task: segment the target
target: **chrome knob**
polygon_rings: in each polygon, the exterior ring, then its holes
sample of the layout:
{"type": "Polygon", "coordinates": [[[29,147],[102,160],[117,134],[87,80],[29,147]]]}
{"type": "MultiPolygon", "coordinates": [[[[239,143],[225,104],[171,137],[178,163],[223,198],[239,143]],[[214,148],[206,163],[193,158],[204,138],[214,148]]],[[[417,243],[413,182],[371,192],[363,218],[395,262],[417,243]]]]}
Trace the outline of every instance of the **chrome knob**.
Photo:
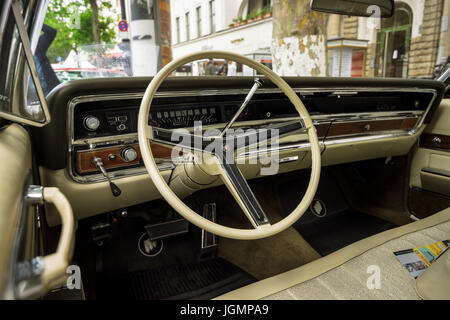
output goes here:
{"type": "Polygon", "coordinates": [[[90,131],[94,131],[98,129],[100,125],[100,121],[97,117],[93,116],[86,116],[83,121],[83,124],[86,129],[90,131]]]}
{"type": "Polygon", "coordinates": [[[439,147],[442,141],[439,137],[437,137],[437,136],[433,138],[432,141],[432,145],[435,147],[439,147]]]}
{"type": "Polygon", "coordinates": [[[127,147],[123,149],[121,153],[121,157],[124,161],[129,162],[135,161],[137,158],[137,151],[132,147],[127,147]]]}

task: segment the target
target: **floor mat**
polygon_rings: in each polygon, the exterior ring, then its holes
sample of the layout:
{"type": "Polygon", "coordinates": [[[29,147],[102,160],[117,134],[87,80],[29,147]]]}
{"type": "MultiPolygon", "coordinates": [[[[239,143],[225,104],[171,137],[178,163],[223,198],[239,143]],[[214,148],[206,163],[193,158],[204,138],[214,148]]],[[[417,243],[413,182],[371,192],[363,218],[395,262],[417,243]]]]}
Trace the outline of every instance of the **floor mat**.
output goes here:
{"type": "Polygon", "coordinates": [[[298,223],[295,227],[307,242],[320,254],[324,256],[342,248],[352,243],[370,236],[396,227],[394,224],[378,218],[351,210],[347,210],[338,214],[332,215],[328,217],[312,219],[307,223],[298,223]]]}
{"type": "MultiPolygon", "coordinates": [[[[267,278],[303,265],[321,257],[301,236],[294,228],[288,228],[284,231],[271,237],[255,240],[239,240],[224,238],[219,239],[218,256],[232,263],[259,280],[267,278]]],[[[214,201],[217,205],[217,212],[220,223],[226,226],[243,229],[251,229],[252,227],[247,218],[229,192],[223,187],[218,187],[212,193],[210,189],[196,193],[195,197],[199,202],[214,201]]],[[[278,184],[274,183],[272,176],[267,178],[248,181],[272,225],[281,220],[280,209],[275,196],[275,192],[272,188],[277,189],[278,184]]]]}
{"type": "MultiPolygon", "coordinates": [[[[355,211],[349,207],[342,192],[333,176],[324,169],[315,198],[319,200],[326,213],[324,217],[317,217],[309,208],[305,213],[293,226],[310,245],[322,256],[326,255],[342,248],[354,242],[389,229],[396,227],[396,225],[376,217],[355,211]]],[[[277,196],[285,215],[291,212],[298,204],[299,195],[304,194],[307,186],[308,179],[298,180],[298,181],[287,183],[281,186],[277,192],[277,196]]]]}
{"type": "Polygon", "coordinates": [[[98,295],[98,299],[105,299],[116,298],[134,300],[152,300],[175,299],[210,299],[232,290],[236,289],[249,284],[256,280],[232,264],[220,258],[210,260],[206,261],[170,266],[149,270],[133,272],[112,278],[105,277],[101,279],[100,288],[98,295]]]}
{"type": "MultiPolygon", "coordinates": [[[[95,256],[88,260],[95,260],[94,280],[89,282],[90,287],[95,287],[95,299],[102,300],[110,299],[143,300],[178,299],[210,299],[229,291],[249,284],[257,280],[233,264],[220,258],[203,259],[201,255],[201,229],[189,224],[189,233],[172,237],[163,240],[163,249],[159,255],[151,257],[145,256],[140,252],[138,244],[141,237],[146,232],[144,226],[148,223],[147,216],[136,210],[129,210],[129,216],[115,223],[112,232],[112,238],[104,243],[102,247],[94,247],[95,256]]],[[[86,265],[83,269],[86,274],[86,265]]],[[[83,237],[88,238],[89,234],[83,237]]]]}

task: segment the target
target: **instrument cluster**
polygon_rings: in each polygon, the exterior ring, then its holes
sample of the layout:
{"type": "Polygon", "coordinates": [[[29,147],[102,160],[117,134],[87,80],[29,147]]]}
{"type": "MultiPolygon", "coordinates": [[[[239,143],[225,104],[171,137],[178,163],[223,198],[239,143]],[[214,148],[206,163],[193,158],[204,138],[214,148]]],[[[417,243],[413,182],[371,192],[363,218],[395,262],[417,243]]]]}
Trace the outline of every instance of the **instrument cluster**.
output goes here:
{"type": "Polygon", "coordinates": [[[216,107],[199,107],[195,107],[183,109],[171,109],[170,107],[161,109],[156,111],[151,111],[149,119],[149,124],[156,127],[167,128],[192,127],[194,126],[194,123],[199,121],[204,125],[214,124],[219,122],[220,110],[216,107]]]}
{"type": "MultiPolygon", "coordinates": [[[[139,108],[126,108],[103,110],[92,110],[75,114],[74,139],[81,139],[124,134],[137,132],[137,123],[139,108]]],[[[194,126],[194,122],[201,121],[202,125],[209,125],[221,122],[222,116],[220,107],[207,106],[203,106],[182,107],[158,106],[155,110],[151,110],[149,117],[149,125],[156,127],[171,129],[194,126]]]]}

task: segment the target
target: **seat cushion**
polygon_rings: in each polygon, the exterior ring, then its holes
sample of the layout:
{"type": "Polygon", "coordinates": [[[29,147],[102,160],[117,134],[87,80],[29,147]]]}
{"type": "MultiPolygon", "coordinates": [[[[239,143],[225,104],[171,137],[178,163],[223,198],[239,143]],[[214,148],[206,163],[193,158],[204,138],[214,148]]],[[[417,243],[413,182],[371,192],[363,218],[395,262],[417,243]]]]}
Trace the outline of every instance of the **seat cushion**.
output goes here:
{"type": "Polygon", "coordinates": [[[425,219],[396,228],[359,241],[327,256],[300,267],[231,292],[219,297],[218,299],[357,299],[420,299],[415,290],[415,280],[396,258],[393,252],[425,245],[450,238],[450,207],[441,212],[425,219]],[[367,284],[368,278],[372,275],[367,272],[369,266],[378,266],[380,271],[380,289],[368,289],[367,284]]]}
{"type": "Polygon", "coordinates": [[[448,239],[450,235],[450,221],[435,226],[411,233],[387,242],[352,259],[342,265],[322,274],[315,278],[269,296],[265,299],[298,299],[302,300],[313,299],[401,299],[411,300],[420,298],[415,289],[415,280],[398,260],[393,252],[417,247],[448,239]],[[373,269],[367,269],[372,266],[378,267],[380,272],[380,285],[379,290],[370,285],[373,289],[369,289],[367,283],[373,273],[373,269]]]}
{"type": "Polygon", "coordinates": [[[447,250],[424,272],[417,278],[416,285],[416,290],[420,297],[427,300],[450,300],[450,250],[447,250]]]}

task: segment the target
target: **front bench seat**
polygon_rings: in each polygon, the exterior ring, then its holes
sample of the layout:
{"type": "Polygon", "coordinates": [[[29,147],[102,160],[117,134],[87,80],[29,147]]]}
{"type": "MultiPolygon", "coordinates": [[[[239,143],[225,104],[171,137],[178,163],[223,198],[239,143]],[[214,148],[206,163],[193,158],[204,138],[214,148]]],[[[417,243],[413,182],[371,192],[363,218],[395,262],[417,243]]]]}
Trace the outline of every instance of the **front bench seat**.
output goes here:
{"type": "MultiPolygon", "coordinates": [[[[280,299],[284,300],[303,299],[422,299],[415,289],[416,281],[394,256],[393,252],[430,244],[450,238],[450,207],[427,218],[393,229],[389,230],[354,243],[329,255],[287,272],[263,280],[225,294],[215,299],[280,299]],[[369,266],[378,266],[380,271],[380,289],[368,289],[367,282],[372,273],[368,273],[369,266]]],[[[442,285],[447,285],[450,279],[443,279],[442,285]]]]}

